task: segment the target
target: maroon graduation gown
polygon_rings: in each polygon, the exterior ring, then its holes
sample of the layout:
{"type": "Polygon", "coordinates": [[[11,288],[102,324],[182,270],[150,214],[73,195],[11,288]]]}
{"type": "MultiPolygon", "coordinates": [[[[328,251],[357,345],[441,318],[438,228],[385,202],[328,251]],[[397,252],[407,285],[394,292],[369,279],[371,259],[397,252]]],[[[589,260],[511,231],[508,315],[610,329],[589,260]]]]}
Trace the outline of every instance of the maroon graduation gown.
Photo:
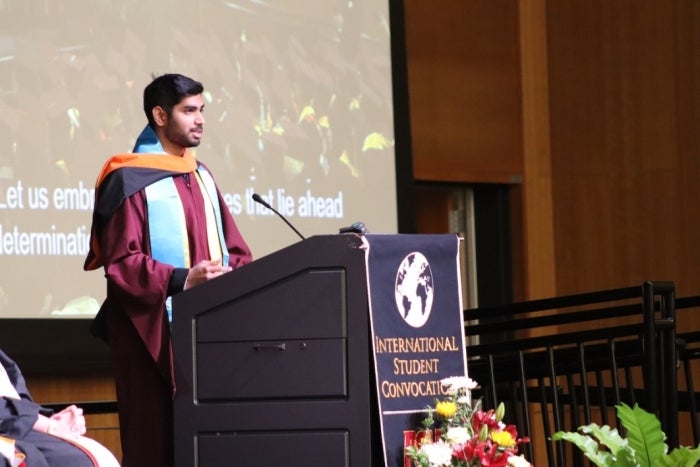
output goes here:
{"type": "MultiPolygon", "coordinates": [[[[140,190],[123,201],[111,217],[97,233],[107,282],[107,296],[100,313],[106,320],[108,341],[114,365],[124,466],[173,467],[172,401],[175,390],[171,336],[164,305],[173,274],[179,275],[179,290],[184,284],[184,271],[154,260],[149,254],[146,202],[144,191],[140,190]]],[[[210,258],[204,213],[204,199],[193,174],[173,176],[184,207],[192,265],[210,258]]],[[[219,192],[219,202],[222,214],[223,230],[230,257],[229,263],[234,269],[251,261],[251,254],[219,192]]]]}

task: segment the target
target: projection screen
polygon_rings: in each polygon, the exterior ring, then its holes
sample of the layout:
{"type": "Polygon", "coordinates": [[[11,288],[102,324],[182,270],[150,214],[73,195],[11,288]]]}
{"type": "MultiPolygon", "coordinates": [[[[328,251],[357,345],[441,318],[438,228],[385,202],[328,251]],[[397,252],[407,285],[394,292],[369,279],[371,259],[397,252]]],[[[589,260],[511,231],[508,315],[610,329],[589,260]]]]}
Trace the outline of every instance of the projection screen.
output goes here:
{"type": "Polygon", "coordinates": [[[0,2],[0,267],[0,318],[81,318],[93,316],[103,299],[105,286],[102,271],[84,272],[82,267],[88,246],[96,175],[108,156],[129,151],[146,122],[142,107],[142,90],[155,75],[177,71],[205,84],[204,138],[195,155],[209,166],[256,259],[300,240],[275,214],[252,201],[251,194],[258,193],[290,221],[305,236],[339,233],[337,229],[362,220],[371,232],[396,233],[397,207],[389,9],[387,0],[222,1],[218,0],[96,0],[6,1],[0,2]]]}

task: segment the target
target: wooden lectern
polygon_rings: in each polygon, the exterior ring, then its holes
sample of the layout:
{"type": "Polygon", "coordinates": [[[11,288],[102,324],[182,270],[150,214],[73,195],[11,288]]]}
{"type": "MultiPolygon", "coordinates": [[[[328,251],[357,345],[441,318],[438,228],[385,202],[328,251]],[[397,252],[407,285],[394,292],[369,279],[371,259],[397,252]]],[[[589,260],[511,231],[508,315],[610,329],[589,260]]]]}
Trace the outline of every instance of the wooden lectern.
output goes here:
{"type": "Polygon", "coordinates": [[[175,296],[173,300],[173,339],[177,390],[174,407],[175,467],[259,466],[318,467],[383,465],[380,426],[377,409],[369,322],[365,254],[361,237],[353,233],[312,237],[255,261],[250,264],[175,296]]]}

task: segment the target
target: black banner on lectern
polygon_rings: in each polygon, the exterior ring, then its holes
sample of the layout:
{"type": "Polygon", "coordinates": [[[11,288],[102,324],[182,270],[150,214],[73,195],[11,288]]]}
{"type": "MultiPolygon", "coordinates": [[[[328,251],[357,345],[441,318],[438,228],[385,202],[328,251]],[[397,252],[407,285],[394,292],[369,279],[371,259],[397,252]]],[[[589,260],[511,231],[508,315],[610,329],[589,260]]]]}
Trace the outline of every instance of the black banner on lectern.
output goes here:
{"type": "Polygon", "coordinates": [[[404,432],[420,429],[420,420],[427,406],[433,406],[435,399],[443,397],[441,379],[453,376],[462,376],[467,374],[459,266],[459,238],[453,235],[366,235],[367,275],[377,391],[384,451],[385,465],[391,467],[404,465],[404,432]]]}

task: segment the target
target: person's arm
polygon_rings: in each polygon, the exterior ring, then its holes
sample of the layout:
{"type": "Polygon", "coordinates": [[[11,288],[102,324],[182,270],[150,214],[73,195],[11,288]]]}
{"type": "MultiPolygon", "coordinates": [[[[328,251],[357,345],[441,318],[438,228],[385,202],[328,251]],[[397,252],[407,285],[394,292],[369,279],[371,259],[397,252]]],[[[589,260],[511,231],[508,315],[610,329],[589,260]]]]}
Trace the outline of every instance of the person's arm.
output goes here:
{"type": "Polygon", "coordinates": [[[43,409],[40,405],[25,399],[16,399],[8,397],[0,397],[0,434],[17,439],[22,439],[33,427],[43,409]]]}
{"type": "Polygon", "coordinates": [[[56,414],[36,403],[32,399],[19,366],[8,356],[0,350],[0,380],[2,380],[0,395],[0,433],[16,439],[22,439],[32,429],[46,433],[71,437],[79,436],[85,432],[85,421],[82,410],[73,405],[56,414]]]}
{"type": "Polygon", "coordinates": [[[5,381],[1,386],[5,387],[0,396],[0,434],[13,438],[23,438],[32,428],[39,414],[44,409],[38,404],[34,403],[26,385],[25,380],[17,364],[6,354],[0,349],[0,363],[5,381]]]}

